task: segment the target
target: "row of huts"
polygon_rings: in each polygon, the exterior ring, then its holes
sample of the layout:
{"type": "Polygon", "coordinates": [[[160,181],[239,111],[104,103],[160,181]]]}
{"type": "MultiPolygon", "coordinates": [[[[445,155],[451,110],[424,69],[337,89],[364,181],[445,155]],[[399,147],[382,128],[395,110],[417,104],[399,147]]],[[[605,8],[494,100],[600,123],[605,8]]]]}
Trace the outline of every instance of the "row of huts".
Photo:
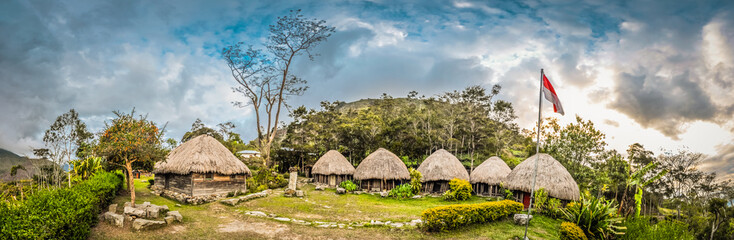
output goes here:
{"type": "MultiPolygon", "coordinates": [[[[521,200],[525,205],[529,205],[530,195],[533,180],[532,175],[537,157],[538,163],[538,171],[536,189],[544,188],[549,196],[568,201],[579,199],[579,187],[568,171],[557,161],[547,154],[540,154],[532,156],[521,163],[513,170],[499,157],[491,157],[482,163],[469,174],[459,160],[453,154],[441,148],[426,158],[417,170],[422,173],[423,192],[432,193],[442,193],[449,190],[449,180],[456,178],[470,181],[476,194],[484,196],[492,196],[503,195],[503,188],[513,191],[515,199],[521,200]]],[[[371,191],[389,190],[398,185],[410,181],[410,175],[406,166],[396,155],[385,149],[381,148],[367,156],[355,169],[343,155],[333,149],[324,155],[313,165],[312,173],[316,182],[331,186],[335,186],[345,180],[356,180],[360,182],[361,188],[371,191]]]]}
{"type": "MultiPolygon", "coordinates": [[[[155,178],[153,188],[162,191],[167,191],[192,197],[218,195],[225,195],[230,192],[246,190],[245,179],[251,176],[250,169],[217,140],[207,135],[201,135],[182,144],[168,154],[166,161],[156,163],[154,167],[155,178]]],[[[491,157],[476,168],[469,174],[459,160],[446,150],[440,149],[424,160],[417,170],[422,173],[423,191],[430,193],[443,193],[449,189],[448,182],[454,178],[463,179],[471,182],[477,195],[501,195],[503,191],[500,186],[513,191],[516,199],[521,199],[527,205],[529,200],[535,156],[530,157],[512,170],[499,157],[491,157]]],[[[396,186],[410,181],[410,173],[399,157],[384,148],[380,148],[366,157],[356,168],[339,152],[332,150],[323,155],[313,166],[311,172],[316,182],[335,187],[344,180],[357,180],[361,188],[370,191],[378,191],[389,190],[396,186]]],[[[538,154],[538,172],[536,189],[543,188],[548,192],[549,196],[563,200],[578,200],[579,194],[578,185],[564,167],[548,154],[538,154]]]]}

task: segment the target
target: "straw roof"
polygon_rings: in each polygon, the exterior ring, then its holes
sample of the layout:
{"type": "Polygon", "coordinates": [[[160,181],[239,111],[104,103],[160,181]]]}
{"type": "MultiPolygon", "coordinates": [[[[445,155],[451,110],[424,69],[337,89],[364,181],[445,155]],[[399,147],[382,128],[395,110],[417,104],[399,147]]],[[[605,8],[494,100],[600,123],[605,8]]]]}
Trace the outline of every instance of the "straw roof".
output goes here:
{"type": "Polygon", "coordinates": [[[424,160],[417,170],[422,173],[422,182],[433,181],[449,181],[454,178],[469,180],[469,175],[459,159],[449,152],[443,149],[439,149],[424,160]]]}
{"type": "Polygon", "coordinates": [[[471,179],[471,183],[483,183],[491,185],[498,185],[505,180],[508,174],[512,171],[506,163],[500,158],[496,156],[493,156],[486,160],[481,164],[474,169],[470,175],[471,179]]]}
{"type": "Polygon", "coordinates": [[[404,163],[393,153],[383,148],[379,148],[379,149],[367,156],[355,170],[354,177],[355,180],[380,179],[390,180],[394,179],[397,180],[401,179],[406,180],[410,179],[410,174],[404,163]]]}
{"type": "Polygon", "coordinates": [[[312,170],[312,174],[331,175],[354,175],[355,169],[342,154],[335,150],[330,150],[325,154],[313,165],[312,170]]]}
{"type": "Polygon", "coordinates": [[[182,144],[169,153],[165,161],[156,163],[154,167],[154,173],[171,173],[185,175],[192,173],[217,173],[225,175],[244,174],[250,176],[251,174],[249,168],[229,151],[229,150],[213,137],[206,135],[200,135],[182,144]]]}
{"type": "MultiPolygon", "coordinates": [[[[546,190],[549,196],[566,200],[580,200],[579,187],[568,171],[561,164],[548,154],[540,153],[539,156],[537,170],[537,178],[535,190],[542,188],[546,190]]],[[[517,165],[507,177],[504,183],[504,187],[510,190],[518,190],[530,193],[533,182],[533,173],[535,166],[536,155],[533,155],[517,165]]]]}

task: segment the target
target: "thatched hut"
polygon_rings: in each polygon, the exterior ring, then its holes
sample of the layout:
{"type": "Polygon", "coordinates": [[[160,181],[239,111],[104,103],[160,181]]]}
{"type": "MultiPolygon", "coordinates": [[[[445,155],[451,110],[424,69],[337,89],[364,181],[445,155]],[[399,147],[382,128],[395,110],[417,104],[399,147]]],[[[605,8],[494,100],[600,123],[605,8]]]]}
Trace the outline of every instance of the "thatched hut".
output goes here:
{"type": "Polygon", "coordinates": [[[469,181],[469,175],[459,159],[449,152],[443,149],[439,149],[426,158],[418,168],[417,170],[423,175],[421,181],[423,184],[422,191],[430,193],[443,193],[449,190],[449,181],[455,178],[461,179],[469,181]]]}
{"type": "Polygon", "coordinates": [[[512,171],[509,167],[503,160],[496,156],[493,156],[486,160],[472,171],[470,177],[473,188],[476,195],[485,196],[499,196],[503,194],[500,184],[504,181],[508,174],[512,171]]]}
{"type": "MultiPolygon", "coordinates": [[[[537,155],[539,156],[537,166],[537,177],[535,191],[543,187],[550,197],[559,199],[563,202],[579,200],[580,196],[579,187],[566,168],[551,156],[547,154],[542,153],[537,155]]],[[[535,166],[536,155],[532,155],[514,168],[504,182],[505,188],[513,191],[515,198],[522,201],[526,209],[529,205],[531,188],[533,183],[533,173],[535,166]]]]}
{"type": "Polygon", "coordinates": [[[334,150],[330,150],[320,158],[313,166],[311,170],[315,182],[325,184],[331,187],[336,187],[343,181],[352,179],[355,169],[342,154],[334,150]]]}
{"type": "Polygon", "coordinates": [[[354,179],[360,181],[360,188],[372,191],[390,190],[392,188],[410,180],[410,174],[404,163],[393,153],[383,148],[379,148],[379,149],[367,156],[355,170],[354,179]]]}
{"type": "Polygon", "coordinates": [[[207,135],[200,135],[182,144],[169,153],[165,161],[156,163],[154,167],[155,179],[154,184],[157,189],[167,190],[193,197],[205,195],[220,195],[235,191],[246,191],[246,177],[251,176],[250,169],[216,139],[207,135]]]}

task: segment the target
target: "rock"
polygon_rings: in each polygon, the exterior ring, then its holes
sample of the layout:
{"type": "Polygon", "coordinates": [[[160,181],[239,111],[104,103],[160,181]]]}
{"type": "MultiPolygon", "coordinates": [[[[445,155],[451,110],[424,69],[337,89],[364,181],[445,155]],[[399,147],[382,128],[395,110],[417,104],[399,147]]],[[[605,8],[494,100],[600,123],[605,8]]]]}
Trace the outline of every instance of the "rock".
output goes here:
{"type": "Polygon", "coordinates": [[[380,192],[380,196],[383,197],[388,197],[389,193],[388,195],[388,192],[380,192]]]}
{"type": "Polygon", "coordinates": [[[169,225],[173,223],[174,223],[175,219],[175,217],[171,216],[166,216],[164,219],[167,225],[168,223],[169,225]]]}
{"type": "Polygon", "coordinates": [[[372,187],[371,192],[379,192],[382,190],[379,188],[373,188],[372,187]]]}
{"type": "Polygon", "coordinates": [[[137,231],[146,230],[156,229],[162,227],[166,225],[166,222],[162,221],[158,221],[142,219],[136,219],[132,224],[132,228],[137,231]]]}
{"type": "Polygon", "coordinates": [[[233,206],[237,205],[239,203],[240,199],[238,198],[232,198],[234,199],[230,199],[220,200],[221,203],[226,205],[233,206]]]}
{"type": "Polygon", "coordinates": [[[133,217],[128,215],[124,215],[125,221],[131,222],[133,219],[133,217]]]}
{"type": "Polygon", "coordinates": [[[315,188],[315,190],[322,191],[326,188],[322,185],[316,185],[315,188]]]}
{"type": "Polygon", "coordinates": [[[152,204],[149,202],[145,202],[141,205],[144,207],[150,206],[152,204]]]}
{"type": "Polygon", "coordinates": [[[250,200],[267,196],[269,192],[268,190],[264,190],[264,191],[256,193],[250,194],[240,197],[239,198],[239,203],[245,202],[250,200]]]}
{"type": "Polygon", "coordinates": [[[293,191],[297,190],[297,172],[293,171],[295,172],[290,172],[289,180],[288,189],[295,190],[293,191]]]}
{"type": "Polygon", "coordinates": [[[116,204],[110,204],[108,208],[108,212],[116,213],[116,210],[118,205],[116,204]]]}
{"type": "Polygon", "coordinates": [[[288,197],[292,197],[295,196],[296,192],[294,189],[289,189],[291,188],[284,190],[284,196],[288,197]]]}
{"type": "Polygon", "coordinates": [[[306,225],[306,222],[304,220],[300,220],[295,219],[291,220],[291,222],[299,224],[306,225]]]}
{"type": "Polygon", "coordinates": [[[355,194],[359,195],[364,193],[364,191],[354,191],[353,194],[355,194]]]}
{"type": "Polygon", "coordinates": [[[247,213],[249,215],[261,217],[266,217],[268,216],[264,213],[260,211],[251,211],[247,213]]]}
{"type": "Polygon", "coordinates": [[[393,223],[388,225],[391,225],[389,226],[396,228],[400,228],[404,226],[404,224],[402,223],[393,223]]]}
{"type": "Polygon", "coordinates": [[[347,225],[345,224],[338,224],[336,225],[340,228],[343,228],[347,225]]]}
{"type": "Polygon", "coordinates": [[[129,207],[124,207],[124,212],[122,212],[126,215],[134,216],[139,218],[141,217],[145,217],[146,215],[146,213],[144,209],[129,207]]]}
{"type": "Polygon", "coordinates": [[[283,217],[277,217],[273,219],[279,221],[283,222],[287,222],[291,221],[291,219],[283,217]]]}
{"type": "Polygon", "coordinates": [[[318,225],[315,227],[323,228],[327,228],[331,226],[328,224],[323,224],[322,225],[318,225]]]}
{"type": "Polygon", "coordinates": [[[146,208],[145,209],[147,218],[158,218],[159,214],[159,207],[154,205],[150,205],[146,208]]]}
{"type": "Polygon", "coordinates": [[[268,214],[267,217],[272,218],[276,217],[278,215],[274,214],[268,214]]]}
{"type": "Polygon", "coordinates": [[[164,214],[169,211],[169,209],[167,205],[161,205],[163,206],[158,206],[159,208],[160,213],[163,214],[164,214]]]}
{"type": "Polygon", "coordinates": [[[518,225],[525,225],[529,222],[528,221],[532,219],[533,217],[531,214],[528,218],[528,215],[526,214],[514,214],[513,219],[515,224],[518,225]]]}
{"type": "Polygon", "coordinates": [[[181,214],[177,211],[170,211],[166,213],[167,218],[169,216],[174,217],[174,220],[177,222],[182,222],[183,218],[181,214]]]}
{"type": "Polygon", "coordinates": [[[346,192],[347,191],[343,188],[339,187],[336,188],[336,193],[339,194],[345,194],[346,192]]]}
{"type": "Polygon", "coordinates": [[[131,202],[125,202],[124,205],[124,207],[131,207],[131,205],[132,207],[131,202]]]}
{"type": "Polygon", "coordinates": [[[304,197],[304,191],[302,190],[297,190],[296,193],[296,197],[304,197]]]}
{"type": "Polygon", "coordinates": [[[377,221],[371,220],[370,223],[370,225],[374,225],[379,226],[386,224],[380,221],[377,221]]]}
{"type": "Polygon", "coordinates": [[[423,197],[420,195],[415,195],[411,198],[415,199],[419,199],[423,197]]]}
{"type": "Polygon", "coordinates": [[[412,220],[411,223],[421,224],[422,222],[422,220],[420,219],[414,219],[416,220],[412,220]]]}
{"type": "Polygon", "coordinates": [[[176,207],[181,207],[181,205],[179,204],[175,204],[176,207]]]}
{"type": "Polygon", "coordinates": [[[121,214],[117,214],[113,212],[106,212],[103,216],[106,221],[118,227],[123,227],[124,223],[124,216],[121,214]]]}

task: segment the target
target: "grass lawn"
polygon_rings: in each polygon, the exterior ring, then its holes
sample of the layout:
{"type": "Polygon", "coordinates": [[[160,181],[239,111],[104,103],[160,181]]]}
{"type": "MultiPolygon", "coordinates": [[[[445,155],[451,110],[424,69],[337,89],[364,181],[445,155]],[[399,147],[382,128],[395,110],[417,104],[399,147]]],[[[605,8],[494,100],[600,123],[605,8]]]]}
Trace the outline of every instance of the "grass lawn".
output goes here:
{"type": "MultiPolygon", "coordinates": [[[[517,236],[522,237],[524,228],[513,224],[511,219],[484,224],[477,224],[443,233],[427,233],[414,228],[397,229],[385,227],[367,227],[351,229],[331,228],[327,229],[300,225],[293,223],[283,223],[268,219],[248,216],[241,213],[246,210],[255,210],[286,217],[309,221],[317,221],[346,223],[351,222],[369,222],[369,220],[392,221],[408,221],[420,218],[420,212],[427,208],[453,203],[444,201],[440,198],[431,198],[398,200],[365,194],[359,195],[337,195],[333,190],[315,191],[311,184],[302,188],[307,193],[305,198],[287,198],[282,196],[282,191],[275,190],[273,194],[264,198],[252,200],[234,207],[223,205],[217,202],[194,206],[182,204],[176,208],[176,201],[151,194],[147,186],[149,177],[135,181],[137,203],[148,202],[159,205],[168,205],[172,211],[179,211],[184,217],[184,222],[155,230],[143,232],[132,232],[127,222],[124,228],[118,228],[101,221],[90,233],[90,239],[253,239],[271,238],[308,239],[488,239],[512,239],[517,236]]],[[[529,228],[530,239],[558,239],[558,231],[561,221],[541,216],[535,216],[529,228]]],[[[122,211],[123,202],[129,201],[129,195],[126,191],[112,201],[119,204],[118,213],[122,211]]],[[[487,201],[478,197],[474,197],[462,203],[477,203],[487,201]]]]}

